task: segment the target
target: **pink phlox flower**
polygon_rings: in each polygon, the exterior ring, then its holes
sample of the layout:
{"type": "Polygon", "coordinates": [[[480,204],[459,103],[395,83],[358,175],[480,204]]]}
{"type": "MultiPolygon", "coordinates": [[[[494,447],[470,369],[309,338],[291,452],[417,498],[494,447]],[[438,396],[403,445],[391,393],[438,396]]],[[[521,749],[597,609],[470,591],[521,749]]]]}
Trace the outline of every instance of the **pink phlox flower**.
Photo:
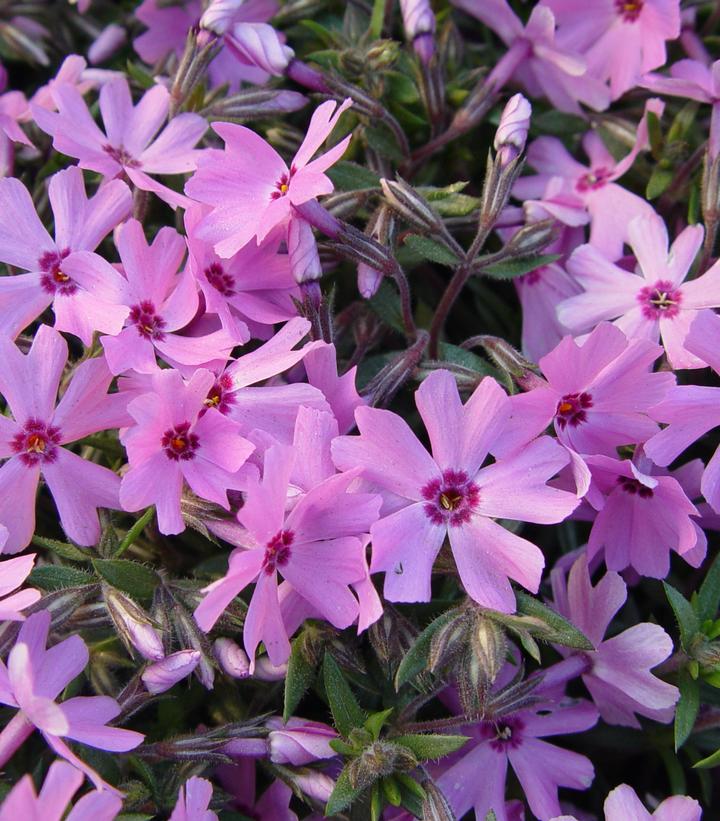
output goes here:
{"type": "Polygon", "coordinates": [[[338,738],[338,733],[331,727],[323,723],[291,716],[286,723],[281,717],[271,717],[265,724],[270,730],[267,740],[269,759],[276,764],[289,764],[293,766],[300,766],[324,759],[332,758],[337,755],[330,745],[330,741],[338,738]]]}
{"type": "Polygon", "coordinates": [[[590,456],[586,460],[592,472],[593,492],[588,498],[598,511],[589,536],[588,557],[592,560],[600,551],[604,551],[605,562],[609,570],[622,571],[629,567],[642,576],[664,579],[670,570],[670,552],[675,551],[696,567],[704,557],[693,551],[699,540],[698,529],[693,518],[699,515],[697,508],[691,503],[677,479],[668,475],[655,474],[648,459],[644,457],[642,467],[638,467],[629,460],[622,461],[606,456],[590,456]]]}
{"type": "Polygon", "coordinates": [[[41,107],[54,112],[57,108],[52,91],[57,85],[68,84],[76,87],[80,94],[84,95],[88,91],[99,86],[112,79],[116,79],[123,76],[121,72],[102,69],[88,69],[86,59],[74,53],[64,58],[55,76],[45,85],[40,87],[33,95],[30,100],[33,105],[41,107]]]}
{"type": "Polygon", "coordinates": [[[86,669],[89,657],[88,649],[80,636],[74,635],[46,650],[50,621],[49,611],[41,611],[31,616],[21,625],[17,640],[8,657],[7,666],[0,661],[0,701],[8,706],[18,708],[18,712],[0,735],[0,750],[5,739],[14,749],[5,748],[3,752],[12,754],[36,727],[54,752],[86,775],[97,788],[118,792],[102,780],[99,775],[72,752],[63,739],[68,739],[100,749],[116,752],[126,752],[138,746],[144,737],[141,733],[105,725],[120,714],[120,707],[115,700],[107,696],[75,697],[58,704],[55,700],[68,684],[86,669]]]}
{"type": "MultiPolygon", "coordinates": [[[[304,494],[337,472],[333,462],[331,449],[333,440],[338,436],[338,422],[332,414],[302,406],[297,414],[293,444],[297,457],[290,478],[290,484],[297,496],[288,503],[293,505],[304,494]]],[[[359,602],[358,625],[358,635],[379,619],[383,612],[382,602],[371,580],[366,558],[363,564],[363,574],[351,584],[359,602]]],[[[279,586],[279,597],[285,626],[289,635],[293,634],[307,618],[319,618],[318,610],[286,581],[279,586]]],[[[370,540],[369,534],[360,534],[364,552],[370,540]]]]}
{"type": "Polygon", "coordinates": [[[231,257],[255,237],[260,243],[277,226],[287,223],[294,207],[333,190],[333,184],[324,172],[341,158],[349,143],[349,135],[316,159],[311,160],[334,128],[343,112],[352,104],[348,98],[339,106],[333,101],[324,102],[314,112],[304,140],[288,168],[281,156],[258,134],[246,127],[228,123],[213,123],[213,129],[226,142],[224,151],[210,151],[200,160],[197,171],[186,185],[186,192],[190,197],[213,207],[197,228],[197,236],[211,243],[222,258],[231,257]]]}
{"type": "Polygon", "coordinates": [[[360,396],[356,388],[357,367],[353,366],[340,376],[338,369],[337,352],[333,344],[319,343],[309,349],[303,361],[309,383],[323,393],[337,421],[340,433],[348,433],[355,425],[355,410],[367,404],[367,399],[360,396]]]}
{"type": "Polygon", "coordinates": [[[589,701],[547,697],[530,708],[507,713],[490,721],[481,721],[464,726],[456,731],[471,737],[462,749],[443,760],[433,775],[437,784],[448,800],[458,819],[474,808],[476,818],[483,820],[492,809],[498,821],[511,821],[505,798],[508,765],[513,769],[532,812],[537,818],[546,820],[560,812],[557,788],[562,787],[583,790],[589,787],[594,777],[594,767],[587,757],[547,742],[545,737],[583,732],[597,724],[598,712],[589,701]]]}
{"type": "Polygon", "coordinates": [[[177,802],[170,817],[169,821],[217,821],[218,817],[216,813],[208,809],[210,803],[212,799],[213,788],[211,782],[205,779],[193,776],[180,787],[177,802]]]}
{"type": "MultiPolygon", "coordinates": [[[[654,418],[667,426],[648,441],[645,446],[646,454],[659,465],[668,465],[692,444],[714,428],[720,426],[720,388],[706,385],[684,385],[673,388],[664,400],[650,410],[654,418]]],[[[716,372],[720,371],[720,358],[718,354],[720,342],[720,317],[711,310],[700,311],[690,327],[686,342],[687,349],[713,368],[716,372]]],[[[708,462],[702,478],[701,487],[702,494],[716,512],[720,512],[720,449],[717,449],[708,462]]]]}
{"type": "Polygon", "coordinates": [[[54,174],[47,188],[55,226],[55,239],[50,236],[38,216],[30,194],[20,180],[13,178],[0,179],[0,261],[28,272],[0,278],[0,332],[13,338],[52,304],[55,315],[55,327],[78,336],[86,346],[90,346],[94,331],[118,333],[128,312],[119,303],[123,278],[114,270],[107,271],[104,260],[92,252],[107,234],[130,214],[131,197],[128,187],[120,180],[113,181],[100,188],[89,200],[86,196],[82,172],[77,168],[70,168],[54,174]]]}
{"type": "Polygon", "coordinates": [[[342,630],[358,618],[359,606],[349,586],[362,579],[365,573],[364,544],[359,535],[366,533],[378,514],[380,499],[374,494],[348,492],[358,471],[329,476],[295,501],[288,513],[288,498],[298,494],[291,484],[292,473],[301,468],[297,448],[275,445],[265,451],[263,478],[251,483],[237,517],[247,530],[246,543],[231,554],[228,574],[205,588],[205,597],[194,613],[201,630],[209,631],[230,602],[251,583],[256,583],[245,622],[244,645],[253,666],[256,647],[263,641],[272,664],[281,664],[289,658],[290,647],[278,597],[278,572],[325,619],[342,630]]]}
{"type": "MultiPolygon", "coordinates": [[[[188,31],[199,24],[203,15],[203,4],[198,0],[184,0],[170,7],[164,6],[157,0],[144,0],[135,11],[135,17],[149,28],[133,41],[134,49],[146,63],[154,64],[174,54],[177,59],[182,56],[187,38],[188,31]]],[[[210,64],[208,73],[212,88],[228,83],[231,91],[236,91],[244,81],[259,84],[268,81],[268,73],[253,66],[248,65],[227,47],[227,41],[223,38],[223,48],[210,64]]],[[[224,23],[229,38],[233,25],[247,23],[264,23],[278,12],[278,3],[273,0],[246,0],[246,2],[232,2],[222,4],[227,6],[224,23]]]]}
{"type": "Polygon", "coordinates": [[[660,100],[652,99],[646,102],[644,115],[637,127],[634,145],[621,161],[615,161],[596,131],[588,131],[583,138],[583,148],[591,163],[586,166],[575,160],[558,138],[543,136],[534,141],[528,149],[528,164],[539,172],[535,175],[523,177],[517,181],[512,194],[519,199],[534,201],[552,216],[569,225],[579,224],[577,209],[586,211],[591,217],[590,242],[609,259],[616,260],[622,255],[623,245],[628,236],[628,225],[633,218],[653,215],[653,209],[644,199],[620,186],[615,182],[629,170],[639,153],[648,148],[647,114],[651,112],[660,117],[665,106],[660,100]]]}
{"type": "Polygon", "coordinates": [[[562,521],[579,504],[574,495],[545,484],[570,461],[567,451],[548,437],[540,437],[515,454],[482,468],[489,452],[500,446],[510,414],[509,398],[493,378],[484,379],[463,407],[453,375],[441,369],[425,379],[416,393],[416,403],[432,445],[432,457],[402,418],[387,410],[359,407],[355,414],[360,436],[340,436],[331,446],[335,463],[341,469],[359,469],[372,488],[394,496],[393,509],[371,527],[372,551],[371,572],[385,572],[384,595],[389,601],[429,601],[432,566],[447,535],[461,580],[468,594],[482,606],[514,613],[515,598],[509,579],[536,593],[545,561],[538,547],[498,524],[496,518],[547,524],[562,521]]]}
{"type": "Polygon", "coordinates": [[[24,355],[7,339],[0,339],[0,389],[13,417],[0,416],[0,458],[7,459],[0,469],[0,519],[9,531],[4,551],[15,554],[29,544],[35,527],[35,497],[41,474],[56,504],[62,526],[69,537],[80,545],[96,545],[101,533],[97,508],[119,509],[118,493],[120,480],[113,472],[70,451],[65,446],[96,432],[119,427],[129,422],[125,398],[117,394],[107,395],[112,377],[103,358],[89,359],[76,367],[66,390],[56,407],[56,396],[68,355],[67,345],[60,333],[43,324],[37,331],[28,355],[24,355]]]}
{"type": "Polygon", "coordinates": [[[554,12],[558,28],[557,38],[560,43],[570,44],[584,54],[590,74],[610,83],[612,99],[616,99],[637,85],[643,74],[666,63],[666,41],[679,38],[681,25],[679,0],[594,0],[591,4],[574,2],[574,0],[542,0],[542,4],[554,12]]]}
{"type": "MultiPolygon", "coordinates": [[[[231,806],[239,812],[259,821],[298,821],[298,816],[289,807],[293,794],[291,787],[279,779],[275,779],[261,796],[257,796],[256,764],[252,758],[239,758],[235,764],[221,765],[217,769],[219,779],[223,787],[233,798],[231,806]]],[[[313,772],[314,778],[328,778],[318,772],[313,772]]],[[[334,783],[330,782],[332,788],[334,783]]]]}
{"type": "Polygon", "coordinates": [[[229,509],[227,489],[244,489],[248,480],[247,471],[241,470],[254,449],[253,445],[241,436],[238,424],[205,403],[215,376],[209,371],[199,368],[187,382],[176,370],[162,370],[152,376],[152,391],[134,398],[128,405],[128,412],[136,423],[121,433],[121,440],[128,453],[129,469],[123,476],[120,492],[120,502],[125,510],[136,511],[154,504],[157,510],[159,528],[162,533],[171,534],[182,532],[185,526],[181,513],[180,501],[185,481],[197,496],[229,509]]]}
{"type": "MultiPolygon", "coordinates": [[[[166,362],[191,371],[221,356],[226,360],[235,346],[247,338],[247,332],[240,338],[221,328],[201,336],[185,336],[180,333],[195,318],[200,304],[195,279],[189,270],[177,271],[185,254],[185,240],[173,229],[167,226],[160,229],[151,243],[147,242],[140,223],[133,219],[125,223],[117,234],[116,243],[122,263],[121,294],[119,301],[125,306],[125,326],[101,340],[109,367],[116,375],[131,369],[144,373],[157,372],[156,351],[166,362]]],[[[109,276],[114,267],[103,260],[103,271],[109,276]]]]}
{"type": "MultiPolygon", "coordinates": [[[[701,805],[694,799],[687,796],[671,796],[660,803],[652,813],[647,810],[637,796],[633,788],[626,784],[622,784],[611,791],[604,802],[604,821],[700,821],[702,814],[701,805]]],[[[575,816],[567,815],[555,816],[551,821],[578,821],[575,816]]]]}
{"type": "Polygon", "coordinates": [[[147,90],[138,103],[134,106],[127,79],[122,77],[105,83],[100,90],[99,102],[105,133],[96,124],[77,87],[60,83],[51,90],[58,112],[51,112],[40,106],[32,106],[33,117],[40,128],[53,137],[53,147],[59,152],[78,159],[80,167],[98,172],[107,178],[126,176],[137,188],[154,193],[173,208],[187,204],[187,198],[154,179],[149,174],[173,175],[194,171],[200,151],[194,148],[207,129],[206,120],[195,113],[182,113],[175,116],[164,126],[169,111],[170,93],[162,84],[147,90]]]}
{"type": "Polygon", "coordinates": [[[55,760],[50,766],[40,792],[36,793],[32,778],[28,773],[18,781],[0,806],[0,821],[59,821],[63,818],[67,821],[113,821],[122,809],[122,798],[106,790],[95,790],[82,796],[65,816],[68,804],[83,782],[83,773],[70,764],[61,760],[55,760]]]}
{"type": "Polygon", "coordinates": [[[589,73],[584,58],[577,52],[574,44],[560,43],[555,36],[556,22],[552,11],[545,6],[534,6],[526,26],[515,14],[505,0],[453,0],[453,4],[480,20],[494,31],[509,49],[487,78],[487,84],[499,89],[511,78],[524,88],[530,97],[546,96],[555,108],[572,113],[581,114],[580,102],[596,110],[604,110],[610,103],[610,94],[604,83],[589,73]]]}
{"type": "Polygon", "coordinates": [[[4,78],[0,78],[0,94],[0,129],[3,133],[2,141],[18,142],[24,145],[32,147],[32,143],[20,127],[19,123],[29,121],[31,117],[28,101],[22,92],[14,90],[6,91],[4,78]]]}
{"type": "MultiPolygon", "coordinates": [[[[20,612],[40,600],[41,592],[33,588],[19,589],[33,568],[36,557],[33,553],[11,559],[0,561],[0,615],[0,621],[23,621],[26,617],[20,612]]],[[[0,553],[3,552],[8,536],[7,528],[0,524],[0,553]]]]}
{"type": "Polygon", "coordinates": [[[610,323],[601,322],[581,343],[566,335],[558,346],[540,360],[539,367],[546,381],[545,385],[511,397],[512,416],[508,433],[513,428],[516,435],[526,441],[543,432],[551,423],[560,442],[577,453],[614,455],[618,446],[642,443],[658,432],[658,426],[648,414],[650,408],[663,400],[675,383],[674,374],[667,372],[652,372],[652,364],[663,352],[662,347],[644,339],[628,339],[622,331],[610,323]]]}
{"type": "Polygon", "coordinates": [[[300,291],[292,275],[288,255],[279,251],[282,231],[272,232],[261,245],[251,241],[230,258],[224,260],[214,253],[210,245],[197,237],[195,229],[208,209],[196,205],[186,210],[185,223],[189,253],[188,267],[195,277],[204,296],[208,311],[218,314],[226,327],[231,328],[238,320],[249,327],[254,337],[267,339],[272,332],[272,325],[292,319],[298,313],[292,298],[301,299],[300,291]]]}
{"type": "Polygon", "coordinates": [[[580,653],[559,647],[562,656],[579,655],[587,661],[587,668],[582,674],[582,679],[606,723],[641,728],[636,714],[666,723],[672,720],[679,693],[677,688],[652,675],[651,670],[669,657],[673,649],[672,640],[659,625],[647,623],[637,624],[605,641],[605,633],[613,618],[627,599],[627,586],[618,573],[610,571],[593,587],[586,558],[583,554],[573,565],[567,577],[563,569],[553,569],[551,578],[555,608],[587,636],[594,645],[595,650],[580,653]]]}
{"type": "Polygon", "coordinates": [[[704,231],[701,225],[687,226],[668,249],[668,234],[664,221],[656,214],[634,219],[628,227],[628,240],[637,261],[637,273],[632,273],[610,262],[592,245],[581,246],[571,255],[567,269],[585,289],[585,293],[568,298],[558,306],[558,319],[575,333],[589,330],[602,320],[611,320],[630,337],[639,337],[657,341],[661,338],[672,368],[698,368],[705,364],[685,347],[685,341],[690,325],[701,309],[720,306],[720,262],[714,265],[698,278],[685,281],[703,240],[704,231]]]}

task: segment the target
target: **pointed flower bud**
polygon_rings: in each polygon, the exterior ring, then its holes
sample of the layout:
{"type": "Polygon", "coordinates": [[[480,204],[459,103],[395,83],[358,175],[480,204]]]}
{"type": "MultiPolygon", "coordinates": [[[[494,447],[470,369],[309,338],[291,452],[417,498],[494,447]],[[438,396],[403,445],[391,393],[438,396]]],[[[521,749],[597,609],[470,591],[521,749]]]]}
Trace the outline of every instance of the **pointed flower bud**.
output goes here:
{"type": "Polygon", "coordinates": [[[294,279],[299,284],[316,281],[323,275],[317,245],[311,225],[304,218],[292,216],[288,224],[287,244],[290,264],[294,279]]]}
{"type": "Polygon", "coordinates": [[[278,33],[271,25],[264,23],[236,23],[226,35],[226,44],[243,62],[261,69],[273,76],[282,76],[294,56],[294,51],[282,42],[278,33]]]}
{"type": "Polygon", "coordinates": [[[501,166],[505,166],[521,154],[525,147],[529,128],[532,109],[531,104],[522,94],[518,93],[511,97],[503,110],[494,141],[494,147],[497,153],[501,166]]]}
{"type": "Polygon", "coordinates": [[[127,35],[125,28],[117,24],[110,24],[99,34],[88,50],[88,60],[90,64],[95,65],[103,62],[113,55],[124,43],[127,35]]]}
{"type": "Polygon", "coordinates": [[[434,232],[439,228],[440,218],[432,209],[424,198],[404,180],[399,178],[395,181],[384,179],[379,180],[386,200],[390,206],[412,226],[426,232],[434,232]]]}
{"type": "Polygon", "coordinates": [[[184,650],[172,654],[146,668],[141,677],[148,691],[153,694],[157,694],[165,692],[177,683],[191,674],[199,662],[201,657],[199,651],[189,650],[184,650]]]}
{"type": "Polygon", "coordinates": [[[105,603],[119,636],[131,653],[133,648],[148,660],[157,660],[164,658],[164,651],[160,637],[154,628],[149,617],[144,610],[124,594],[112,587],[105,586],[103,592],[105,603]]]}
{"type": "Polygon", "coordinates": [[[337,754],[330,746],[329,742],[339,736],[330,726],[318,722],[292,717],[285,724],[280,717],[268,719],[267,726],[271,728],[268,738],[268,744],[270,759],[274,764],[290,764],[297,767],[321,759],[333,758],[337,754]]]}
{"type": "Polygon", "coordinates": [[[234,641],[228,638],[219,638],[214,643],[213,648],[215,657],[222,670],[229,676],[239,679],[243,679],[249,677],[250,673],[250,662],[249,658],[243,649],[238,646],[234,641]]]}
{"type": "Polygon", "coordinates": [[[244,4],[245,0],[211,0],[201,17],[199,24],[200,28],[208,30],[218,35],[223,35],[230,27],[233,23],[240,7],[244,4]]]}
{"type": "Polygon", "coordinates": [[[400,0],[404,28],[407,40],[412,42],[415,51],[424,63],[429,63],[435,51],[434,42],[434,34],[436,26],[436,21],[429,0],[400,0]]]}

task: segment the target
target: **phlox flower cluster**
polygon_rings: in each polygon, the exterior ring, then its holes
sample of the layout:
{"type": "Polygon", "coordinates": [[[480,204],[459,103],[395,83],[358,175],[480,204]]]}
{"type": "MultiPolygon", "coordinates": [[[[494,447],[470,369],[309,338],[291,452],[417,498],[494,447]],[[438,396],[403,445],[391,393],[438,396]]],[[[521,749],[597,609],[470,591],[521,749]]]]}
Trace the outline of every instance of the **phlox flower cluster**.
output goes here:
{"type": "Polygon", "coordinates": [[[720,259],[720,63],[708,50],[718,15],[671,0],[538,0],[452,0],[442,11],[426,0],[363,4],[223,0],[114,4],[69,0],[57,13],[72,24],[54,44],[49,9],[10,3],[0,18],[0,183],[0,763],[5,789],[0,821],[169,817],[171,821],[340,817],[568,821],[576,819],[696,821],[712,800],[709,784],[684,779],[681,746],[698,767],[714,766],[720,680],[720,569],[712,534],[720,528],[720,382],[720,259]],[[631,737],[622,768],[606,752],[631,737]],[[19,80],[16,60],[44,77],[19,80]],[[78,32],[86,58],[65,46],[78,32]],[[482,147],[484,118],[495,136],[482,147]]]}

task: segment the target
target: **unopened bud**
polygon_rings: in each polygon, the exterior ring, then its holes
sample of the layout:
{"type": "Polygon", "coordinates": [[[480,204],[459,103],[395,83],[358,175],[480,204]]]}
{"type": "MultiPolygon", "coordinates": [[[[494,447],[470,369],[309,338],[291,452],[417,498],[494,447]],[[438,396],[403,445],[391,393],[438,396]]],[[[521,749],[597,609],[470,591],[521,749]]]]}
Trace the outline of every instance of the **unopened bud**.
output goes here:
{"type": "Polygon", "coordinates": [[[201,655],[194,673],[202,685],[208,689],[212,689],[214,681],[214,671],[210,659],[211,649],[208,640],[198,627],[195,621],[182,606],[177,606],[175,613],[175,629],[182,645],[196,651],[201,655]]]}
{"type": "Polygon", "coordinates": [[[497,153],[500,164],[504,167],[521,154],[525,147],[529,128],[532,109],[531,104],[523,95],[519,93],[510,98],[503,111],[494,141],[494,147],[497,153]]]}
{"type": "Polygon", "coordinates": [[[521,227],[503,248],[503,255],[509,257],[530,256],[543,250],[555,237],[557,222],[553,219],[546,219],[521,227]]]}
{"type": "Polygon", "coordinates": [[[201,656],[199,652],[191,650],[184,650],[169,655],[157,662],[148,666],[142,674],[141,678],[148,691],[153,694],[159,694],[168,690],[178,682],[190,675],[199,663],[201,656]]]}
{"type": "Polygon", "coordinates": [[[418,192],[403,180],[399,178],[394,181],[382,178],[380,182],[387,202],[396,212],[412,226],[426,232],[436,232],[440,227],[441,221],[438,215],[418,192]]]}
{"type": "Polygon", "coordinates": [[[407,772],[415,768],[418,762],[414,754],[407,748],[388,741],[378,740],[369,745],[357,758],[351,761],[347,768],[348,776],[351,784],[354,788],[363,789],[367,787],[378,779],[390,775],[396,771],[407,772]]]}
{"type": "Polygon", "coordinates": [[[228,638],[219,638],[214,643],[213,648],[215,657],[222,670],[229,676],[239,679],[243,679],[249,677],[250,673],[250,662],[249,658],[243,649],[238,646],[234,641],[228,638]]]}
{"type": "Polygon", "coordinates": [[[258,87],[252,87],[214,102],[209,110],[209,119],[216,118],[247,121],[280,113],[290,113],[301,109],[308,103],[307,98],[298,92],[258,87]]]}
{"type": "Polygon", "coordinates": [[[442,792],[431,779],[427,779],[422,782],[422,786],[426,794],[426,797],[422,805],[422,817],[423,821],[455,821],[455,816],[448,801],[442,792]]]}
{"type": "Polygon", "coordinates": [[[380,40],[373,45],[365,54],[365,64],[364,69],[372,71],[379,71],[390,68],[398,59],[400,52],[400,46],[395,40],[380,40]]]}
{"type": "Polygon", "coordinates": [[[299,770],[292,770],[291,781],[309,798],[314,799],[323,804],[327,802],[335,786],[334,780],[329,776],[315,769],[307,768],[299,770]]]}
{"type": "Polygon", "coordinates": [[[161,640],[144,610],[123,593],[109,586],[105,586],[103,590],[104,601],[120,638],[131,653],[133,648],[148,660],[156,660],[164,658],[164,651],[161,640]]]}
{"type": "Polygon", "coordinates": [[[484,670],[490,686],[494,682],[505,663],[507,648],[507,641],[504,630],[496,623],[479,614],[471,632],[471,650],[484,670]]]}
{"type": "MultiPolygon", "coordinates": [[[[383,245],[389,245],[394,223],[392,211],[388,206],[381,206],[375,213],[369,235],[383,245]]],[[[376,293],[383,279],[383,273],[365,263],[359,263],[357,272],[358,278],[358,289],[362,297],[368,300],[376,293]]]]}
{"type": "Polygon", "coordinates": [[[292,216],[289,221],[287,235],[287,246],[289,261],[294,280],[299,284],[316,281],[322,277],[322,270],[316,241],[310,223],[301,217],[292,216]]]}
{"type": "Polygon", "coordinates": [[[201,17],[199,24],[200,28],[208,30],[218,35],[223,35],[234,22],[238,11],[246,0],[211,0],[201,17]]]}
{"type": "Polygon", "coordinates": [[[435,51],[434,42],[434,34],[436,26],[436,21],[429,0],[400,0],[404,28],[407,40],[413,44],[414,49],[420,58],[425,64],[429,63],[435,51]]]}
{"type": "Polygon", "coordinates": [[[270,760],[276,764],[290,764],[297,767],[321,759],[333,758],[337,754],[330,746],[329,742],[339,736],[330,726],[317,722],[291,717],[286,724],[279,718],[272,718],[268,720],[267,725],[270,729],[268,740],[268,745],[270,760]]]}
{"type": "Polygon", "coordinates": [[[273,76],[282,76],[294,56],[294,51],[282,42],[278,33],[272,26],[266,23],[236,23],[226,35],[225,41],[228,48],[245,63],[258,68],[273,76]]]}
{"type": "Polygon", "coordinates": [[[389,271],[394,270],[395,262],[392,255],[388,249],[350,224],[343,222],[337,235],[337,242],[330,246],[340,255],[360,263],[364,263],[380,271],[389,271]]]}
{"type": "Polygon", "coordinates": [[[433,635],[428,658],[428,669],[433,672],[450,664],[465,652],[469,643],[469,632],[471,625],[469,618],[470,614],[467,610],[459,608],[451,619],[433,635]]]}
{"type": "Polygon", "coordinates": [[[358,263],[357,276],[358,290],[362,297],[366,299],[370,299],[376,293],[379,288],[383,278],[382,273],[364,263],[358,263]]]}
{"type": "Polygon", "coordinates": [[[89,48],[88,53],[88,61],[94,65],[103,62],[113,55],[124,43],[126,39],[126,31],[124,27],[116,24],[110,24],[102,31],[89,48]]]}
{"type": "Polygon", "coordinates": [[[495,365],[510,375],[522,390],[531,390],[537,387],[546,387],[546,382],[534,372],[536,366],[508,342],[501,338],[488,335],[473,337],[473,342],[481,346],[487,353],[495,365]]]}
{"type": "Polygon", "coordinates": [[[253,678],[264,681],[281,681],[286,677],[288,667],[286,663],[281,665],[273,665],[268,656],[264,655],[256,659],[253,674],[253,678]]]}

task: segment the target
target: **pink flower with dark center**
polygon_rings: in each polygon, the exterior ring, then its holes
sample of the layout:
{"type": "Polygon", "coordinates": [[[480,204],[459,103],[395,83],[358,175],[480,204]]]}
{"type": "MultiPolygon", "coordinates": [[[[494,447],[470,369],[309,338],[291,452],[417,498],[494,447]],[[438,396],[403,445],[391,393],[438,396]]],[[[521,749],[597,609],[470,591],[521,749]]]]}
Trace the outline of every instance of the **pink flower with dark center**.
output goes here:
{"type": "Polygon", "coordinates": [[[686,282],[692,264],[703,240],[704,229],[698,225],[686,227],[669,248],[667,229],[661,217],[654,213],[650,216],[635,218],[628,227],[628,240],[637,260],[637,273],[633,273],[610,262],[592,245],[584,245],[574,251],[566,266],[586,292],[562,301],[557,308],[560,321],[575,333],[591,330],[601,320],[611,320],[631,338],[661,339],[673,368],[698,368],[704,363],[684,346],[690,325],[702,308],[720,307],[720,264],[717,263],[700,276],[686,282]]]}
{"type": "Polygon", "coordinates": [[[213,128],[225,142],[225,151],[208,153],[200,162],[197,171],[186,185],[186,194],[212,208],[204,218],[197,227],[197,237],[212,244],[221,258],[230,258],[255,237],[261,243],[275,227],[287,224],[293,207],[333,191],[333,184],[324,172],[342,156],[351,140],[349,135],[316,159],[312,158],[333,130],[343,112],[352,104],[349,98],[339,107],[332,101],[325,102],[314,112],[305,138],[289,167],[276,151],[260,136],[246,127],[227,123],[214,123],[213,128]]]}
{"type": "Polygon", "coordinates": [[[205,588],[205,597],[194,613],[201,630],[209,631],[230,602],[251,583],[255,585],[245,622],[244,645],[250,659],[252,674],[256,649],[262,640],[273,665],[283,664],[289,658],[290,646],[278,596],[278,573],[323,618],[340,629],[347,627],[358,617],[359,605],[349,586],[361,582],[367,575],[362,537],[377,517],[381,499],[373,494],[347,492],[357,476],[357,471],[331,476],[316,483],[287,511],[293,476],[309,467],[300,461],[315,441],[308,439],[302,447],[272,446],[265,451],[263,479],[251,482],[238,518],[248,531],[242,545],[230,555],[228,574],[205,588]]]}
{"type": "Polygon", "coordinates": [[[0,766],[4,766],[34,730],[38,729],[53,751],[87,776],[97,788],[117,794],[96,772],[73,753],[63,739],[68,739],[100,749],[117,752],[125,752],[136,748],[145,737],[140,733],[106,725],[120,714],[120,708],[115,700],[107,696],[75,697],[56,704],[57,696],[88,666],[89,654],[84,641],[77,634],[46,650],[50,621],[50,613],[44,610],[31,616],[23,623],[6,665],[0,661],[0,702],[18,711],[0,734],[0,766]]]}
{"type": "Polygon", "coordinates": [[[122,327],[127,311],[120,303],[122,277],[113,269],[107,270],[102,258],[92,252],[107,234],[129,215],[131,207],[130,191],[124,183],[116,180],[101,187],[93,197],[87,199],[82,172],[77,167],[56,173],[50,180],[48,193],[55,223],[55,239],[51,238],[37,214],[29,192],[19,180],[12,178],[0,179],[0,261],[29,272],[0,277],[0,332],[13,338],[52,304],[55,315],[55,327],[78,336],[89,347],[94,331],[116,333],[122,327]]]}
{"type": "Polygon", "coordinates": [[[542,4],[553,10],[558,26],[557,38],[560,43],[570,44],[583,53],[587,61],[589,73],[605,81],[609,81],[613,100],[638,84],[643,74],[666,63],[666,41],[680,37],[680,0],[594,0],[591,4],[577,3],[572,0],[542,0],[542,4]]]}
{"type": "Polygon", "coordinates": [[[489,452],[501,449],[511,410],[508,397],[493,379],[486,377],[463,407],[453,375],[439,369],[426,378],[416,393],[416,403],[430,438],[432,457],[401,418],[386,410],[361,407],[354,413],[361,436],[341,436],[333,442],[333,458],[340,469],[358,469],[369,485],[386,495],[385,515],[371,527],[372,549],[371,572],[385,572],[385,597],[392,601],[429,601],[433,561],[448,536],[461,581],[469,595],[482,606],[513,613],[516,599],[509,582],[510,578],[536,592],[545,561],[539,548],[495,522],[495,517],[543,523],[562,521],[578,504],[574,495],[545,485],[571,459],[564,449],[547,437],[523,441],[525,448],[482,468],[489,452]]]}
{"type": "Polygon", "coordinates": [[[168,534],[183,532],[185,526],[180,509],[180,499],[184,481],[199,496],[229,509],[227,494],[228,489],[244,489],[248,477],[240,470],[255,447],[240,435],[239,425],[206,405],[205,399],[214,381],[211,371],[199,369],[186,383],[176,370],[163,370],[151,376],[151,389],[131,400],[127,410],[136,423],[123,432],[121,439],[127,450],[130,467],[123,477],[119,498],[125,510],[138,510],[156,504],[160,532],[168,534]]]}
{"type": "Polygon", "coordinates": [[[198,152],[195,146],[207,129],[206,120],[194,113],[179,113],[163,128],[169,110],[170,93],[163,85],[157,85],[145,92],[143,97],[134,107],[127,79],[123,76],[105,83],[101,88],[99,105],[106,133],[99,129],[77,87],[67,84],[56,85],[51,92],[58,111],[52,112],[39,106],[32,106],[33,117],[40,128],[52,136],[55,150],[79,160],[79,167],[95,171],[108,178],[126,176],[137,188],[152,192],[173,207],[187,204],[187,198],[154,179],[149,174],[180,174],[195,170],[198,152]]]}
{"type": "Polygon", "coordinates": [[[119,508],[119,478],[107,468],[80,458],[65,446],[98,431],[124,426],[129,420],[124,396],[106,394],[113,377],[102,358],[89,359],[78,366],[60,402],[55,406],[56,396],[68,354],[67,344],[57,331],[43,325],[38,329],[29,353],[25,356],[8,340],[0,339],[0,389],[14,417],[0,417],[0,458],[8,458],[0,470],[0,519],[8,529],[8,538],[4,550],[13,553],[23,549],[30,542],[35,526],[35,496],[41,474],[56,503],[62,525],[68,536],[81,545],[95,545],[101,534],[96,508],[119,508]]]}
{"type": "Polygon", "coordinates": [[[586,213],[591,217],[590,242],[610,260],[617,260],[623,254],[623,244],[627,240],[629,223],[636,217],[653,215],[652,207],[643,199],[616,183],[631,167],[639,154],[648,148],[647,113],[651,112],[659,117],[665,108],[661,100],[651,99],[646,102],[644,116],[637,125],[634,147],[618,162],[608,150],[596,131],[588,131],[582,140],[583,149],[590,162],[589,167],[575,160],[558,138],[543,136],[534,141],[530,146],[527,154],[528,164],[539,173],[521,178],[513,186],[513,195],[522,200],[533,200],[562,222],[569,225],[577,225],[579,217],[586,213]],[[562,202],[562,209],[556,206],[562,202]]]}
{"type": "MultiPolygon", "coordinates": [[[[227,359],[235,345],[248,339],[236,324],[232,334],[222,328],[199,337],[180,334],[196,316],[200,305],[194,276],[187,270],[177,273],[185,252],[185,240],[173,229],[167,226],[160,229],[151,244],[147,243],[140,223],[133,219],[123,225],[116,239],[123,270],[119,302],[127,307],[125,327],[101,339],[107,362],[113,373],[119,374],[132,369],[142,373],[152,373],[158,370],[156,352],[167,362],[179,368],[191,371],[220,357],[227,359]]],[[[116,269],[103,260],[101,269],[108,274],[116,269]]]]}

